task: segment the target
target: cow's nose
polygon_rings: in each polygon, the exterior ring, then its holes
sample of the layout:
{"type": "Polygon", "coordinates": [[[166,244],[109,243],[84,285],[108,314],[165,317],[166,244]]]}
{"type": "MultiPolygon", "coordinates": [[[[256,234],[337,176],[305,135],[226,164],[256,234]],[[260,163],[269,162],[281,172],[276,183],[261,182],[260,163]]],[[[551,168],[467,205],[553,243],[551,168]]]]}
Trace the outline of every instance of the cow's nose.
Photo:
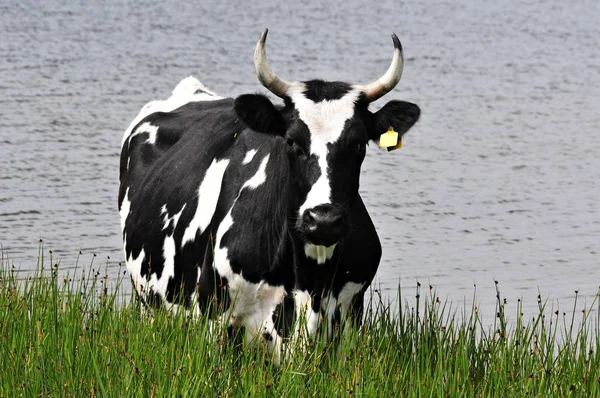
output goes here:
{"type": "Polygon", "coordinates": [[[330,246],[339,241],[345,235],[347,228],[347,217],[344,211],[332,205],[320,205],[311,209],[307,209],[303,214],[302,221],[307,239],[313,243],[319,245],[330,246]]]}

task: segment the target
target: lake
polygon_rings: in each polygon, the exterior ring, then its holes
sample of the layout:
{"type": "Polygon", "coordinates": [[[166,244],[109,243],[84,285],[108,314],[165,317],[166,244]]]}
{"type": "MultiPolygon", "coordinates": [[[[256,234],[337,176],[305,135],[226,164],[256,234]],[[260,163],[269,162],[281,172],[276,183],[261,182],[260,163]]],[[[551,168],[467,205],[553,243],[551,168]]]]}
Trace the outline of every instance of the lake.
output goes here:
{"type": "Polygon", "coordinates": [[[407,61],[400,86],[371,107],[375,110],[391,99],[404,99],[421,105],[421,120],[405,137],[403,149],[388,154],[371,144],[363,167],[361,191],[382,239],[384,252],[376,283],[387,298],[395,296],[399,282],[406,297],[414,296],[416,283],[434,286],[438,293],[460,307],[471,299],[477,284],[477,302],[484,317],[493,318],[496,279],[511,308],[522,298],[528,313],[536,310],[538,293],[551,305],[571,310],[576,289],[588,305],[600,286],[600,184],[600,1],[395,1],[362,2],[355,0],[285,4],[272,0],[238,3],[199,1],[183,4],[166,1],[44,2],[5,0],[0,6],[0,243],[4,253],[24,272],[35,266],[39,238],[44,240],[44,254],[51,250],[63,270],[72,270],[81,250],[79,265],[102,264],[115,279],[123,260],[117,203],[119,149],[124,130],[147,101],[166,98],[181,79],[192,74],[217,93],[230,96],[265,91],[254,75],[253,58],[254,47],[264,28],[269,28],[268,52],[271,65],[278,75],[290,80],[318,78],[364,83],[379,77],[388,67],[393,47],[390,35],[394,31],[402,41],[407,61]]]}

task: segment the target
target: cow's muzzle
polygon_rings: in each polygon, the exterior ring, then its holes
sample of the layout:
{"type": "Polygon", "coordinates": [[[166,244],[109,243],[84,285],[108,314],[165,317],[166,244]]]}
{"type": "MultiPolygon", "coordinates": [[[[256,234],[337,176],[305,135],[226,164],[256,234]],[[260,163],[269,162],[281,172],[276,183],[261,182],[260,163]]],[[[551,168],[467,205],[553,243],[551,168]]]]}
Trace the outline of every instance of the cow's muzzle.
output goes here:
{"type": "Polygon", "coordinates": [[[338,242],[347,235],[349,228],[348,216],[344,210],[329,204],[324,204],[305,210],[301,220],[301,230],[305,236],[306,240],[316,245],[330,246],[338,242]]]}

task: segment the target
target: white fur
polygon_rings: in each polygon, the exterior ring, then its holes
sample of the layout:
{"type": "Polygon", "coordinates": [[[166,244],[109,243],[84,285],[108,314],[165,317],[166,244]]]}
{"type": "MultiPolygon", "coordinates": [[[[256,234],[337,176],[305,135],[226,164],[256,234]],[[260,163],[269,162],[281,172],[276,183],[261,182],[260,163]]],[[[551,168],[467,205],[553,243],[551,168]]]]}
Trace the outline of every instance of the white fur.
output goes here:
{"type": "Polygon", "coordinates": [[[347,282],[343,287],[338,296],[337,301],[340,307],[340,315],[343,322],[347,317],[350,305],[355,296],[361,292],[364,285],[364,283],[347,282]]]}
{"type": "MultiPolygon", "coordinates": [[[[132,279],[132,284],[139,294],[143,296],[151,291],[157,294],[161,297],[166,308],[175,311],[179,311],[182,307],[176,304],[169,303],[165,300],[167,287],[169,281],[174,275],[174,266],[175,244],[172,236],[166,236],[163,246],[164,267],[160,279],[156,277],[156,273],[152,273],[148,280],[141,275],[141,267],[146,255],[144,249],[141,250],[138,257],[134,258],[130,253],[129,258],[125,252],[127,269],[132,279]]],[[[126,241],[126,237],[123,239],[126,241]]]]}
{"type": "Polygon", "coordinates": [[[295,108],[298,110],[300,119],[306,124],[311,134],[311,142],[316,139],[325,143],[333,143],[337,141],[342,134],[346,121],[354,115],[354,106],[359,97],[360,93],[360,89],[354,89],[339,99],[333,100],[326,100],[315,103],[304,96],[305,86],[302,82],[297,82],[292,84],[287,93],[295,104],[295,108]]]}
{"type": "Polygon", "coordinates": [[[252,149],[247,152],[243,160],[242,165],[245,165],[250,163],[257,152],[257,150],[256,149],[252,149]]]}
{"type": "Polygon", "coordinates": [[[137,135],[145,133],[149,133],[149,137],[145,142],[145,143],[154,144],[156,140],[156,136],[158,131],[158,126],[153,125],[148,122],[146,122],[142,124],[129,136],[129,140],[128,143],[130,143],[132,138],[137,135]]]}
{"type": "MultiPolygon", "coordinates": [[[[146,279],[141,276],[141,266],[143,261],[145,257],[145,252],[143,247],[137,258],[133,258],[133,256],[131,253],[128,258],[125,251],[126,265],[129,273],[132,279],[133,284],[135,289],[141,294],[146,293],[148,288],[146,279]]],[[[126,241],[126,236],[124,240],[126,241]]]]}
{"type": "Polygon", "coordinates": [[[159,101],[154,101],[147,103],[125,131],[122,143],[122,147],[131,135],[133,129],[137,125],[146,117],[153,113],[160,112],[170,112],[190,102],[205,101],[210,101],[217,100],[222,98],[206,88],[202,83],[192,76],[189,76],[181,81],[174,89],[171,96],[167,100],[159,101]],[[205,93],[194,94],[198,90],[203,90],[205,93]]]}
{"type": "Polygon", "coordinates": [[[185,202],[180,211],[172,216],[169,216],[169,214],[166,205],[163,205],[162,209],[161,210],[161,215],[163,215],[163,226],[162,230],[164,230],[170,226],[172,222],[175,229],[177,225],[180,217],[187,204],[185,202]]]}
{"type": "Polygon", "coordinates": [[[306,243],[304,247],[305,255],[309,258],[316,260],[319,265],[323,264],[332,257],[335,250],[337,243],[327,247],[320,245],[315,245],[310,243],[306,243]]]}
{"type": "Polygon", "coordinates": [[[321,174],[309,192],[305,201],[299,208],[299,217],[307,210],[321,204],[329,204],[331,200],[331,189],[328,174],[327,155],[328,151],[327,144],[336,142],[342,134],[346,121],[354,115],[354,106],[361,92],[359,88],[355,88],[338,100],[326,100],[315,103],[307,98],[304,94],[306,87],[302,82],[294,82],[287,92],[293,101],[301,119],[307,126],[311,135],[311,142],[310,153],[317,156],[321,174]]]}
{"type": "Polygon", "coordinates": [[[266,181],[266,169],[269,159],[270,155],[266,155],[261,162],[257,171],[254,176],[244,183],[242,189],[247,188],[255,189],[266,181]]]}
{"type": "Polygon", "coordinates": [[[170,235],[165,237],[163,245],[163,252],[164,264],[160,279],[158,278],[156,273],[151,273],[149,287],[156,293],[165,298],[169,281],[174,277],[174,258],[176,251],[174,237],[170,235]]]}
{"type": "Polygon", "coordinates": [[[123,232],[124,230],[125,224],[130,212],[131,203],[128,198],[129,188],[127,188],[124,197],[123,201],[121,204],[121,208],[119,212],[120,216],[121,226],[123,232]]]}
{"type": "Polygon", "coordinates": [[[216,208],[221,189],[222,181],[224,173],[229,163],[229,159],[217,160],[215,159],[207,170],[198,190],[198,203],[195,214],[185,231],[181,242],[182,248],[188,242],[193,242],[197,231],[203,232],[209,224],[216,208]]]}
{"type": "Polygon", "coordinates": [[[318,163],[321,173],[315,184],[311,188],[304,203],[300,207],[298,213],[300,218],[306,210],[311,209],[321,204],[327,204],[331,203],[331,190],[330,183],[327,172],[328,168],[327,163],[327,150],[326,145],[323,145],[317,141],[311,144],[311,152],[318,155],[318,163]]]}
{"type": "Polygon", "coordinates": [[[300,342],[303,347],[308,342],[305,340],[313,339],[321,321],[321,317],[320,313],[316,312],[312,309],[312,299],[310,295],[307,291],[294,290],[294,295],[296,320],[292,340],[296,342],[300,342]]]}

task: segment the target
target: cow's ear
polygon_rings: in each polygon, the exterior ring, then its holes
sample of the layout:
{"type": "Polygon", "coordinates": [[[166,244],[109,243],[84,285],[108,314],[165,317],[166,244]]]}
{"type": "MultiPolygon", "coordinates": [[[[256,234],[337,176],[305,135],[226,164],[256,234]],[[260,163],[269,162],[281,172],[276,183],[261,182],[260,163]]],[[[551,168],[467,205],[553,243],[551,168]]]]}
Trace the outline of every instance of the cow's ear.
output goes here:
{"type": "Polygon", "coordinates": [[[370,139],[376,140],[391,127],[401,136],[407,132],[418,120],[420,116],[420,109],[416,104],[408,102],[396,100],[393,100],[389,102],[378,111],[373,114],[373,129],[370,134],[371,134],[370,139]]]}
{"type": "Polygon", "coordinates": [[[284,136],[286,129],[286,125],[283,117],[280,111],[276,109],[270,100],[265,96],[261,94],[245,94],[236,98],[234,102],[234,108],[237,115],[248,127],[258,132],[284,136]]]}

